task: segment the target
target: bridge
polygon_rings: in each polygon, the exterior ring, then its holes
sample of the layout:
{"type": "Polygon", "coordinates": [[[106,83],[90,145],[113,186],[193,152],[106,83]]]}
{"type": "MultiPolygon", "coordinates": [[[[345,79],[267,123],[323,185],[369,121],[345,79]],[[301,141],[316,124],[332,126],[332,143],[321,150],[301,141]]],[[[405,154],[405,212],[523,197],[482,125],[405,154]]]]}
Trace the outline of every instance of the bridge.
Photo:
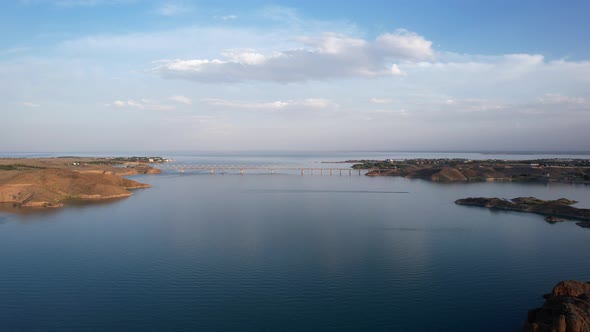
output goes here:
{"type": "Polygon", "coordinates": [[[239,171],[240,174],[244,174],[248,171],[265,171],[274,174],[277,172],[299,172],[302,176],[307,174],[312,175],[316,174],[322,176],[326,175],[327,176],[337,175],[339,176],[346,175],[350,176],[355,175],[362,175],[363,170],[347,168],[325,168],[303,167],[291,167],[272,165],[226,165],[228,164],[216,165],[188,164],[154,164],[152,167],[164,170],[178,171],[182,173],[192,170],[201,171],[209,171],[210,174],[215,174],[216,172],[233,171],[239,171]]]}

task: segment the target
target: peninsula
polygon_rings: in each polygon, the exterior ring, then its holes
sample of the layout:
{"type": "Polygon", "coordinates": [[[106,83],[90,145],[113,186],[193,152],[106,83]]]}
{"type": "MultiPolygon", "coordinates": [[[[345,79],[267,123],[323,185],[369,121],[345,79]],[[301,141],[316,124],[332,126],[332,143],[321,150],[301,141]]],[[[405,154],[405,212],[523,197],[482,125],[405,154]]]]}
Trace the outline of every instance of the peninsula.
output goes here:
{"type": "Polygon", "coordinates": [[[546,221],[552,223],[563,221],[559,217],[571,219],[582,220],[576,224],[581,227],[589,227],[590,221],[590,209],[577,208],[570,206],[578,202],[564,198],[553,200],[543,200],[533,197],[522,197],[514,198],[510,200],[498,198],[471,197],[469,198],[460,199],[454,202],[459,205],[464,205],[485,207],[491,209],[515,211],[534,213],[547,216],[546,221]]]}
{"type": "Polygon", "coordinates": [[[126,176],[141,174],[157,174],[161,171],[152,167],[147,163],[165,162],[165,159],[157,157],[102,158],[59,157],[57,158],[8,158],[0,159],[0,204],[5,207],[14,208],[24,207],[39,208],[61,207],[67,200],[99,200],[126,197],[132,194],[130,190],[149,187],[150,185],[124,178],[126,176]]]}
{"type": "Polygon", "coordinates": [[[582,183],[590,185],[590,160],[584,159],[558,159],[516,160],[512,161],[492,159],[488,160],[446,159],[368,160],[350,160],[345,162],[354,164],[352,168],[369,170],[366,176],[397,176],[422,179],[438,182],[464,182],[487,181],[548,182],[582,183]]]}

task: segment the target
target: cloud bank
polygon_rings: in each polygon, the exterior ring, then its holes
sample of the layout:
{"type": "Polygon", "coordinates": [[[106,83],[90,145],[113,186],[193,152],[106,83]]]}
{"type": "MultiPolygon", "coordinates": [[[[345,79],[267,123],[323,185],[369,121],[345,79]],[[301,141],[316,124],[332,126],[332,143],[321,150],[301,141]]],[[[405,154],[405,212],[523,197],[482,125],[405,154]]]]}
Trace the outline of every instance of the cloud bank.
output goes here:
{"type": "Polygon", "coordinates": [[[213,106],[234,109],[268,110],[277,110],[298,108],[300,109],[304,108],[311,109],[337,108],[339,105],[328,99],[320,98],[309,98],[301,100],[276,101],[266,102],[235,101],[215,98],[207,98],[200,100],[204,103],[213,106]]]}
{"type": "Polygon", "coordinates": [[[397,31],[380,35],[374,40],[370,41],[334,33],[325,33],[319,36],[301,36],[293,39],[302,47],[281,51],[276,51],[270,54],[262,54],[253,49],[236,49],[223,52],[220,58],[206,59],[185,59],[163,60],[156,62],[156,66],[153,70],[165,78],[177,78],[210,83],[253,81],[294,82],[342,78],[400,76],[405,74],[395,62],[428,60],[434,57],[432,42],[417,34],[406,30],[397,31]]]}

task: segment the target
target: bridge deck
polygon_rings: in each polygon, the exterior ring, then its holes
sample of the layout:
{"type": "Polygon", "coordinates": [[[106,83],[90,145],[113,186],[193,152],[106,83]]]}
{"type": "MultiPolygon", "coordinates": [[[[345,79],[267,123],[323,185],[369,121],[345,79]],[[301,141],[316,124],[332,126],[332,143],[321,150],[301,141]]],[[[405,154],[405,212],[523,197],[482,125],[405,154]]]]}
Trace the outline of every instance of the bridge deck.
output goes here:
{"type": "Polygon", "coordinates": [[[326,167],[318,168],[314,167],[294,166],[259,165],[211,165],[189,164],[165,164],[161,165],[154,165],[154,167],[164,170],[176,170],[182,172],[193,170],[203,170],[208,171],[213,174],[217,171],[238,171],[243,174],[247,171],[270,171],[272,175],[276,172],[287,171],[294,171],[301,172],[302,176],[308,171],[310,175],[316,172],[321,175],[331,175],[338,174],[340,175],[348,173],[348,175],[356,174],[361,175],[362,171],[367,171],[365,170],[346,168],[324,168],[326,167]]]}

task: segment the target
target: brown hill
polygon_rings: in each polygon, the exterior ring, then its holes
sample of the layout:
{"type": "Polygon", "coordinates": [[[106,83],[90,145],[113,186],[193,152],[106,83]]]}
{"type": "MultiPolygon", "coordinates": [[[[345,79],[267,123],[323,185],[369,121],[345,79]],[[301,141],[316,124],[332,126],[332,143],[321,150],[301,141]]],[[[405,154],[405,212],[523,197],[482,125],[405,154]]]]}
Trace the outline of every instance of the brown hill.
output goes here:
{"type": "Polygon", "coordinates": [[[68,199],[95,200],[130,196],[132,194],[128,189],[145,188],[150,186],[148,185],[107,173],[83,173],[66,169],[40,169],[31,171],[18,172],[7,178],[5,176],[0,183],[0,203],[11,203],[15,206],[32,207],[54,207],[61,206],[63,201],[68,199]]]}
{"type": "Polygon", "coordinates": [[[459,170],[455,168],[452,168],[446,167],[444,168],[443,168],[437,173],[431,176],[431,180],[434,181],[440,181],[444,182],[451,181],[466,181],[468,180],[466,176],[459,170]]]}

